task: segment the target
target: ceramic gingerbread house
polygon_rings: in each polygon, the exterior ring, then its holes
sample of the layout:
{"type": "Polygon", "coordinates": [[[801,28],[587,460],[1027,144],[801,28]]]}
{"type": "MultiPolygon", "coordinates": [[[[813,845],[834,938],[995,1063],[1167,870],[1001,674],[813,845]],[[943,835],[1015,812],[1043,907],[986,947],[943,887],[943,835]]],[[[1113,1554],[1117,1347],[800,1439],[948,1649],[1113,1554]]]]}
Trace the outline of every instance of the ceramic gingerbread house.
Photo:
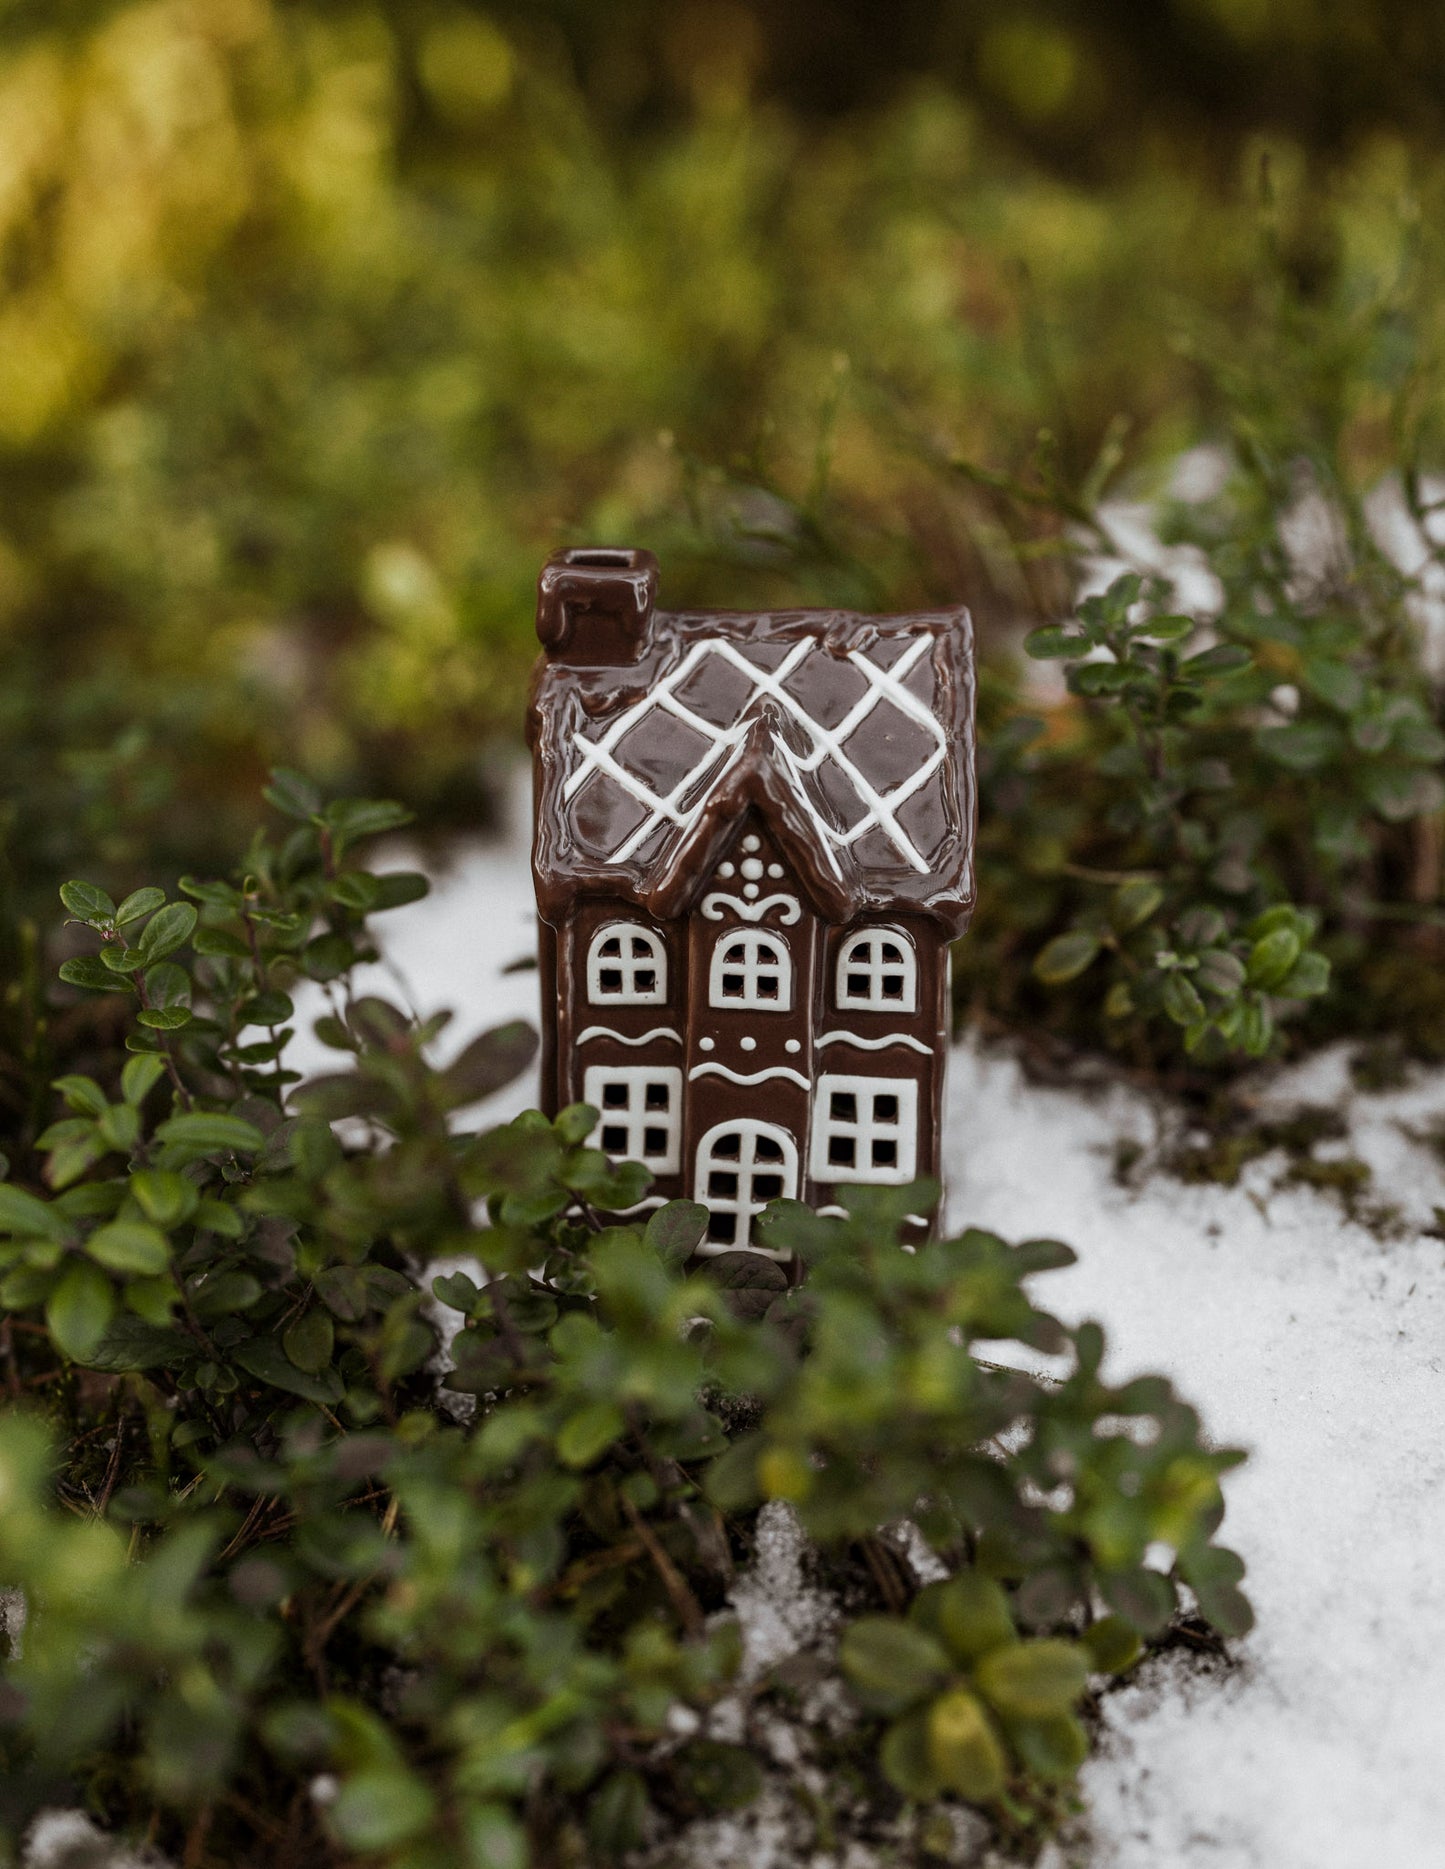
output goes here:
{"type": "Polygon", "coordinates": [[[843,1183],[902,1184],[938,1172],[943,1071],[949,1022],[948,943],[965,929],[973,902],[973,666],[970,622],[964,610],[881,617],[826,610],[665,614],[656,610],[657,562],[647,551],[575,550],[554,554],[540,576],[537,627],[542,646],[527,720],[535,774],[534,872],[540,917],[544,1103],[550,1111],[583,1100],[602,1111],[596,1142],[613,1157],[642,1160],[656,1176],[651,1202],[690,1195],[711,1211],[705,1253],[751,1246],[755,1217],[776,1197],[797,1196],[826,1211],[843,1183]]]}

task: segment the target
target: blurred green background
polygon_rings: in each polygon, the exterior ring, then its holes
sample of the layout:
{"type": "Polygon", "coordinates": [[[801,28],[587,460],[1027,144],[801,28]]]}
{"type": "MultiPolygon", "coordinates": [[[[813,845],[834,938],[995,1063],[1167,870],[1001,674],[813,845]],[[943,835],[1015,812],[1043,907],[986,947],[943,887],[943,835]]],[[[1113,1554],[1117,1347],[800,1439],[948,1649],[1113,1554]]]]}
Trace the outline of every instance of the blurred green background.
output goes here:
{"type": "Polygon", "coordinates": [[[1436,421],[1445,123],[1445,10],[1389,0],[614,0],[8,0],[0,9],[0,812],[9,892],[47,903],[60,872],[130,880],[233,848],[266,766],[280,759],[332,785],[403,796],[435,827],[481,821],[497,744],[516,736],[531,651],[532,580],[546,551],[581,539],[649,544],[664,557],[665,601],[969,599],[994,634],[1065,603],[1058,508],[1004,499],[973,468],[1095,497],[1107,484],[1144,491],[1180,449],[1221,432],[1220,368],[1263,368],[1271,293],[1321,321],[1308,369],[1332,373],[1347,455],[1369,474],[1393,458],[1401,406],[1426,437],[1436,421]]]}

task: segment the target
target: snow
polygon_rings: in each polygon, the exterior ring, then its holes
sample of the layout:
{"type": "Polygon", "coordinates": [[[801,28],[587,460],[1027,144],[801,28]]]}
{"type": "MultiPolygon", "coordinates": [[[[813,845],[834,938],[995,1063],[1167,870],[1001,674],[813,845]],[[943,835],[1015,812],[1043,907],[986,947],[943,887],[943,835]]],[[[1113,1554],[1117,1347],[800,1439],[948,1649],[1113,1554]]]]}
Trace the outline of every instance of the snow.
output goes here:
{"type": "MultiPolygon", "coordinates": [[[[1418,1232],[1445,1197],[1445,1171],[1427,1139],[1445,1121],[1445,1074],[1423,1074],[1396,1092],[1356,1093],[1340,1049],[1253,1086],[1262,1113],[1318,1102],[1338,1109],[1349,1125],[1348,1149],[1375,1170],[1369,1195],[1401,1210],[1395,1227],[1372,1229],[1328,1192],[1283,1185],[1283,1155],[1252,1162],[1235,1188],[1185,1185],[1150,1167],[1150,1152],[1178,1130],[1178,1112],[1117,1087],[1044,1088],[1029,1083],[1013,1056],[965,1042],[950,1061],[948,1170],[952,1219],[992,1227],[1009,1238],[1056,1235],[1078,1249],[1079,1265],[1039,1281],[1040,1296],[1066,1318],[1098,1317],[1110,1334],[1109,1375],[1162,1369],[1199,1408],[1212,1437],[1250,1449],[1249,1464],[1228,1478],[1225,1538],[1246,1557],[1258,1626],[1223,1673],[1169,1657],[1105,1700],[1105,1741],[1082,1775],[1090,1815],[1066,1855],[1113,1869],[1355,1869],[1384,1862],[1422,1869],[1445,1858],[1445,1600],[1434,1555],[1445,1547],[1445,1417],[1440,1401],[1445,1315],[1445,1245],[1418,1232]],[[1114,1179],[1114,1145],[1125,1136],[1146,1146],[1127,1188],[1114,1179]]],[[[381,919],[390,958],[421,1010],[456,1009],[448,1050],[499,1019],[536,1016],[537,975],[499,972],[531,944],[530,879],[519,842],[473,847],[425,902],[381,919]]],[[[479,1120],[502,1120],[536,1096],[532,1074],[481,1108],[479,1120]]],[[[761,1591],[775,1625],[787,1623],[772,1576],[739,1585],[761,1591]]],[[[302,1068],[335,1068],[316,1046],[302,1068]]],[[[775,1565],[788,1568],[781,1526],[775,1565]]],[[[375,990],[397,991],[380,969],[375,990]]]]}

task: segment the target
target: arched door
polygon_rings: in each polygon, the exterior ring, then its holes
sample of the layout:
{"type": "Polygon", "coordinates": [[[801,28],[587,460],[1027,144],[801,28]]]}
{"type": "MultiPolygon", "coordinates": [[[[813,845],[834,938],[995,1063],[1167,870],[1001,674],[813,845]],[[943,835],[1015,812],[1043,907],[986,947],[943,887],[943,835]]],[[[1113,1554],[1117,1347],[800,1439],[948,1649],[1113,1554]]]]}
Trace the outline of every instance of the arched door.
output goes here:
{"type": "Polygon", "coordinates": [[[782,1127],[754,1119],[738,1119],[716,1125],[701,1138],[696,1155],[695,1198],[710,1210],[707,1238],[697,1250],[710,1255],[750,1245],[754,1218],[773,1200],[797,1196],[799,1152],[794,1138],[782,1127]]]}

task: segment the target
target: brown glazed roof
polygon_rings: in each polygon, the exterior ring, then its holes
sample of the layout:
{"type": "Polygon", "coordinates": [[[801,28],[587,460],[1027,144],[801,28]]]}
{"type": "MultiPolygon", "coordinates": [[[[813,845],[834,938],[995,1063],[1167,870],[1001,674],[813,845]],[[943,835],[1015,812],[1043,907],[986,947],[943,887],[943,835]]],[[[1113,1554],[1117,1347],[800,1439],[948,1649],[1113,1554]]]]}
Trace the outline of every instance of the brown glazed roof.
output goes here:
{"type": "MultiPolygon", "coordinates": [[[[953,936],[965,928],[973,903],[973,666],[971,624],[965,609],[884,617],[828,610],[665,615],[634,604],[633,577],[626,591],[625,635],[604,635],[616,619],[595,623],[597,655],[589,660],[586,603],[559,629],[553,595],[527,722],[536,762],[534,866],[540,903],[551,919],[581,888],[616,894],[665,919],[688,909],[743,815],[756,808],[784,847],[820,913],[838,922],[871,912],[923,912],[953,936]]],[[[564,570],[548,585],[558,560],[543,575],[544,610],[564,570]]]]}

